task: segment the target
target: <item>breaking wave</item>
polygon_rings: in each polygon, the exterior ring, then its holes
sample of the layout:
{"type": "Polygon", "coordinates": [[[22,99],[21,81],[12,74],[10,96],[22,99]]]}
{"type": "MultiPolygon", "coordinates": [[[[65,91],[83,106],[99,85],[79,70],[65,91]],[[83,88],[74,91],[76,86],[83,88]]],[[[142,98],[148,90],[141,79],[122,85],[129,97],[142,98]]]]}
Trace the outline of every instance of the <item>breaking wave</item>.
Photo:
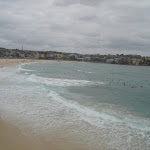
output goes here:
{"type": "Polygon", "coordinates": [[[53,78],[45,78],[37,76],[33,74],[29,76],[27,80],[28,81],[36,83],[42,83],[46,85],[58,86],[62,87],[77,86],[83,86],[92,85],[96,85],[105,84],[102,82],[95,82],[84,80],[73,80],[69,79],[53,78]]]}
{"type": "Polygon", "coordinates": [[[95,72],[86,71],[78,70],[76,71],[89,74],[94,74],[95,72]]]}
{"type": "MultiPolygon", "coordinates": [[[[1,84],[0,89],[1,96],[0,103],[0,107],[2,111],[6,107],[5,112],[9,110],[9,115],[13,113],[16,118],[18,115],[18,120],[31,120],[31,128],[35,131],[41,132],[48,135],[48,140],[53,134],[49,133],[65,126],[65,135],[69,135],[75,133],[82,135],[90,141],[91,140],[94,144],[98,145],[101,140],[103,144],[107,140],[107,144],[113,149],[122,149],[124,150],[132,148],[135,149],[148,149],[150,142],[150,121],[149,119],[132,116],[126,116],[121,112],[117,111],[111,103],[108,111],[102,111],[105,110],[105,106],[100,104],[96,107],[93,105],[81,105],[77,102],[65,97],[68,91],[64,90],[62,95],[59,89],[66,89],[58,87],[87,86],[99,85],[106,84],[102,82],[83,80],[67,79],[57,78],[46,78],[38,76],[38,71],[34,72],[36,70],[30,70],[22,68],[21,64],[18,69],[7,70],[1,69],[0,71],[1,75],[0,78],[4,79],[6,74],[10,80],[6,80],[6,84],[1,84]],[[73,127],[75,123],[80,125],[76,128],[70,130],[70,123],[73,127]],[[43,84],[49,86],[48,88],[44,86],[40,86],[43,84]],[[30,85],[29,83],[35,83],[30,85]],[[9,95],[8,92],[8,87],[9,89],[9,95]]],[[[100,145],[97,149],[92,147],[91,149],[99,150],[100,145]]],[[[90,100],[85,102],[91,104],[90,100]]],[[[89,142],[85,142],[86,144],[89,142]]]]}

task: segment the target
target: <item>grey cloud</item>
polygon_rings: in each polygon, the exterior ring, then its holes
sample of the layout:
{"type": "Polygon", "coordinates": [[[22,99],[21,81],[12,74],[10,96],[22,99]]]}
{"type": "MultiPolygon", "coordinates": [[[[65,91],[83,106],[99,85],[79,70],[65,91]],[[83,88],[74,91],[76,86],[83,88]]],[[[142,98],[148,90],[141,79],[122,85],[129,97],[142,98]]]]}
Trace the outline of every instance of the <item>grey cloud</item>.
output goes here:
{"type": "Polygon", "coordinates": [[[89,15],[80,17],[80,20],[87,21],[97,21],[98,18],[97,18],[96,14],[93,14],[89,15]]]}
{"type": "Polygon", "coordinates": [[[105,0],[60,0],[62,1],[58,0],[55,0],[54,3],[54,5],[61,6],[65,6],[77,4],[88,5],[93,6],[97,5],[101,2],[105,0]]]}
{"type": "Polygon", "coordinates": [[[139,50],[143,50],[149,48],[150,46],[150,44],[148,43],[139,43],[139,41],[133,41],[125,39],[113,39],[109,45],[108,46],[108,47],[119,50],[120,49],[121,50],[122,49],[129,50],[129,51],[133,49],[135,50],[135,49],[139,50]]]}
{"type": "Polygon", "coordinates": [[[6,0],[0,0],[0,47],[16,48],[22,45],[28,49],[39,50],[53,50],[82,53],[135,53],[139,53],[145,55],[150,55],[150,46],[149,42],[150,38],[150,21],[149,17],[150,11],[150,1],[146,0],[141,1],[139,0],[112,0],[60,0],[30,0],[30,2],[26,0],[12,0],[14,1],[6,0]]]}

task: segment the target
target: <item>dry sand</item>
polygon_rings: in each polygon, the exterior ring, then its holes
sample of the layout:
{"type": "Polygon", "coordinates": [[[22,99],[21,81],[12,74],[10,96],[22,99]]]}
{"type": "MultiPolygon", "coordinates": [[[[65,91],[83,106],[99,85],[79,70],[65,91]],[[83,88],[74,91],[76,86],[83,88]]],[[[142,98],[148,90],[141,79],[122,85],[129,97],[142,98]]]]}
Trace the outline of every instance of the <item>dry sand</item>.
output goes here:
{"type": "MultiPolygon", "coordinates": [[[[66,140],[67,141],[62,140],[62,142],[59,138],[59,142],[53,141],[46,142],[41,139],[41,141],[36,141],[36,140],[26,136],[22,134],[20,130],[15,126],[8,123],[4,121],[0,118],[0,150],[87,150],[86,146],[84,145],[73,144],[66,140]],[[39,144],[40,143],[42,144],[39,144]]],[[[19,59],[0,59],[0,67],[3,67],[17,64],[31,62],[47,62],[52,60],[37,60],[19,59]]]]}
{"type": "Polygon", "coordinates": [[[56,60],[41,60],[27,59],[0,59],[0,67],[3,67],[13,65],[22,63],[35,62],[45,62],[58,61],[56,60]]]}
{"type": "Polygon", "coordinates": [[[35,62],[79,62],[77,61],[70,61],[56,60],[41,60],[27,59],[0,59],[0,67],[3,67],[13,65],[22,63],[35,62]]]}

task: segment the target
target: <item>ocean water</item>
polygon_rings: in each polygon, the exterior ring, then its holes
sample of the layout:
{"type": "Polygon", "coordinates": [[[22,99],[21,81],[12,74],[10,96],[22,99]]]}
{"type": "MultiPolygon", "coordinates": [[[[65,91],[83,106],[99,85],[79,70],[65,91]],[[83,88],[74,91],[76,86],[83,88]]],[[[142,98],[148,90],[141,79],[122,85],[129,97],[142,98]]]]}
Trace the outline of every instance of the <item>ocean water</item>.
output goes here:
{"type": "Polygon", "coordinates": [[[12,122],[19,127],[25,133],[35,137],[41,137],[48,141],[56,141],[69,140],[74,143],[83,145],[86,144],[89,150],[111,149],[118,150],[150,150],[150,67],[128,66],[94,63],[50,62],[48,63],[32,63],[22,64],[18,66],[10,67],[0,68],[0,115],[4,119],[12,122]]]}

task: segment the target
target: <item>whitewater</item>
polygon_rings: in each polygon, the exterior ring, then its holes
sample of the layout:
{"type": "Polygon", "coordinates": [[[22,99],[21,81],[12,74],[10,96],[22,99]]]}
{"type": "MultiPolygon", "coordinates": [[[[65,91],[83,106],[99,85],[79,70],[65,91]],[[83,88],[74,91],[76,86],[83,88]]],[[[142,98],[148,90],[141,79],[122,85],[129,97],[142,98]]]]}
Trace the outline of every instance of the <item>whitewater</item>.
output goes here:
{"type": "Polygon", "coordinates": [[[17,126],[25,133],[37,138],[42,138],[48,141],[66,139],[77,144],[86,144],[90,150],[111,149],[124,150],[135,149],[150,150],[150,78],[150,67],[129,66],[125,66],[106,64],[84,63],[62,62],[47,62],[45,63],[28,63],[10,67],[0,68],[0,116],[5,120],[9,121],[17,126]]]}

